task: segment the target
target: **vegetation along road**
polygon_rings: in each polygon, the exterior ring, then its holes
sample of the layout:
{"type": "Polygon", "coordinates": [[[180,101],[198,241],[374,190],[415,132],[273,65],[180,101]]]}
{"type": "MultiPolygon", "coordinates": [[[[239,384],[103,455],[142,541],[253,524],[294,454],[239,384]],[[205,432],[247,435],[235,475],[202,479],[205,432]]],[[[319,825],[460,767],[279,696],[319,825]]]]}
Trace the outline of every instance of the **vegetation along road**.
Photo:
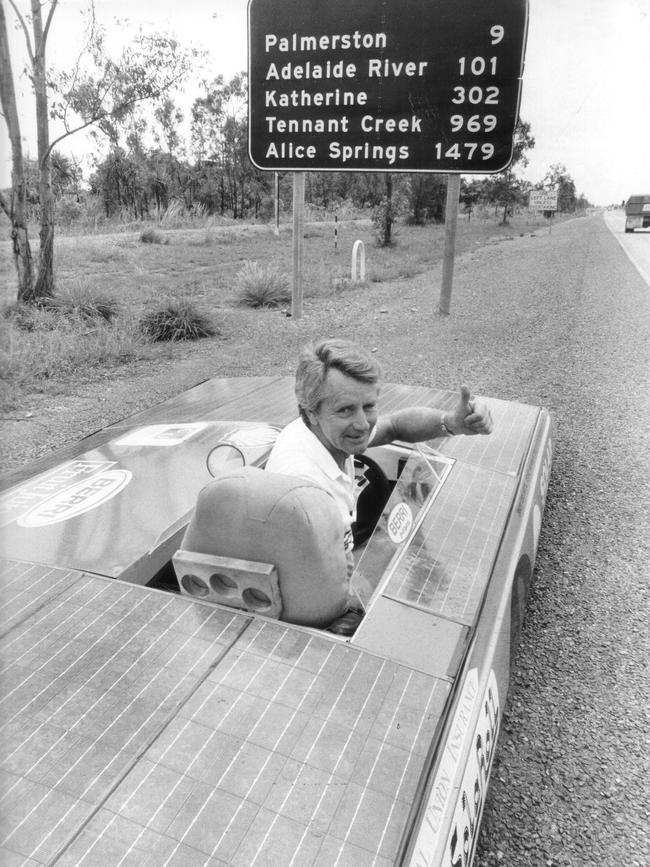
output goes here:
{"type": "MultiPolygon", "coordinates": [[[[421,272],[305,299],[305,317],[296,322],[278,312],[226,311],[224,335],[117,369],[110,376],[89,374],[42,400],[33,395],[6,416],[6,465],[10,468],[211,376],[291,372],[298,347],[312,336],[338,334],[357,339],[381,355],[387,380],[455,387],[465,380],[480,394],[549,406],[556,424],[556,451],[536,570],[486,808],[476,864],[545,867],[615,867],[650,864],[647,666],[650,655],[648,623],[648,563],[650,559],[649,371],[650,289],[600,214],[532,229],[525,227],[466,249],[457,259],[450,317],[435,315],[440,283],[439,258],[421,272]]],[[[378,252],[367,246],[370,265],[378,252]]]]}

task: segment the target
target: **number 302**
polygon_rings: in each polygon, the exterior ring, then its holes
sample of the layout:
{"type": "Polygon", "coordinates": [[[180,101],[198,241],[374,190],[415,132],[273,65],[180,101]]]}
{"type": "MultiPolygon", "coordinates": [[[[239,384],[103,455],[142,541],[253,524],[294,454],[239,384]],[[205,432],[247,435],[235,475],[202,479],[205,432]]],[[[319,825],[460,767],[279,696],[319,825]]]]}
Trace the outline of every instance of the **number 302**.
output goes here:
{"type": "Polygon", "coordinates": [[[478,104],[483,103],[487,105],[497,105],[499,102],[499,88],[495,86],[489,86],[485,88],[478,86],[473,86],[469,88],[462,86],[456,86],[452,89],[455,95],[451,102],[458,105],[468,102],[472,104],[478,104]]]}

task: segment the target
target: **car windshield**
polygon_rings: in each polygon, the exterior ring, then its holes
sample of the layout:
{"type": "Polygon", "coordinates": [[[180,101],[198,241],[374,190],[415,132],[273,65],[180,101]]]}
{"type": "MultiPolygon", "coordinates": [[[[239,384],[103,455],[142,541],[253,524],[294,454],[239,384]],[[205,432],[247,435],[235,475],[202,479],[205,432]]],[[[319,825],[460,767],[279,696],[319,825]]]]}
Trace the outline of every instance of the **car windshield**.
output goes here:
{"type": "Polygon", "coordinates": [[[455,461],[424,445],[419,445],[414,449],[403,470],[370,540],[363,548],[351,579],[351,591],[365,610],[380,585],[386,583],[413,535],[444,484],[455,461]]]}

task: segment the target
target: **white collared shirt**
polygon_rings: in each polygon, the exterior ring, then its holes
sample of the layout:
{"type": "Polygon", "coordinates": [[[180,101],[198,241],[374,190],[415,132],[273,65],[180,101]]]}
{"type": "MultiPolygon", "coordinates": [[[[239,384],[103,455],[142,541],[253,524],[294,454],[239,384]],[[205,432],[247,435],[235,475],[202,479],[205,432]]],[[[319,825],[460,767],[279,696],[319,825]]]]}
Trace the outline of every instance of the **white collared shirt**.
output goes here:
{"type": "Polygon", "coordinates": [[[346,459],[343,470],[339,468],[334,458],[324,445],[299,417],[284,428],[278,436],[266,465],[267,471],[306,478],[331,493],[342,516],[344,528],[344,545],[347,552],[353,549],[352,524],[356,517],[356,507],[354,493],[354,460],[351,455],[346,459]]]}

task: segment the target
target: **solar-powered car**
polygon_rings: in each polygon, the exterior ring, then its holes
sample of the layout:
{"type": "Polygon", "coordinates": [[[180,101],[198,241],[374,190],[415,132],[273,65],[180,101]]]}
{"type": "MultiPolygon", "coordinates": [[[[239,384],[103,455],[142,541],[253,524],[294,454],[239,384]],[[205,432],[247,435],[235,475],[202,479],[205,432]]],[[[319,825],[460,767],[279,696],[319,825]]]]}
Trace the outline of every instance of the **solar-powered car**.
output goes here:
{"type": "MultiPolygon", "coordinates": [[[[552,421],[544,408],[488,398],[496,426],[489,437],[457,437],[371,449],[358,462],[359,497],[352,593],[364,615],[354,634],[344,637],[327,629],[339,611],[338,546],[319,531],[326,524],[328,504],[310,487],[271,477],[263,467],[277,432],[297,415],[292,381],[285,377],[209,380],[160,405],[131,417],[6,478],[0,504],[3,526],[3,689],[0,720],[5,786],[0,807],[3,857],[11,864],[292,865],[410,865],[469,865],[473,859],[507,694],[510,669],[533,572],[552,459],[552,421]]],[[[453,409],[456,393],[386,384],[380,396],[383,413],[416,404],[453,409]]]]}

